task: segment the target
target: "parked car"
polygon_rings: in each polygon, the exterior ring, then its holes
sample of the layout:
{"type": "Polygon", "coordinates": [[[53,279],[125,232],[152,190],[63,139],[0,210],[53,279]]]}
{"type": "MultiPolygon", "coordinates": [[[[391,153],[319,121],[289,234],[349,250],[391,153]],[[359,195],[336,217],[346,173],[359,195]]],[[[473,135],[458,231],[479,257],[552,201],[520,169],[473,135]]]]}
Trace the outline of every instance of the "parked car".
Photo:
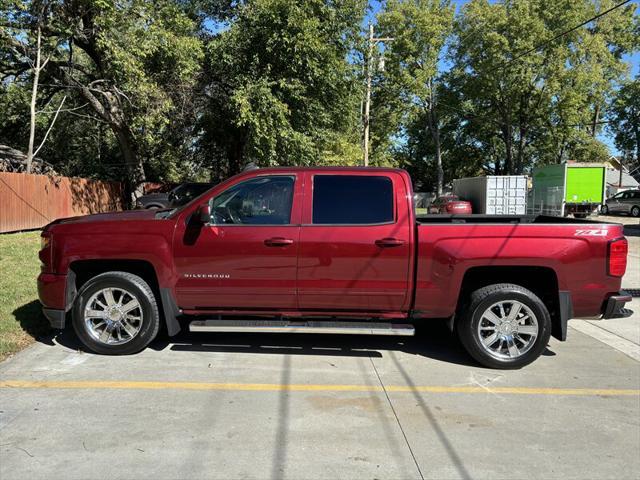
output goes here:
{"type": "Polygon", "coordinates": [[[175,208],[184,205],[215,185],[211,183],[184,183],[165,193],[153,193],[142,196],[136,200],[136,208],[150,209],[167,208],[175,208]]]}
{"type": "Polygon", "coordinates": [[[606,202],[602,205],[601,212],[602,214],[617,213],[626,213],[634,217],[640,217],[640,190],[629,190],[621,192],[606,200],[606,202]]]}
{"type": "Polygon", "coordinates": [[[429,208],[429,213],[434,214],[472,214],[472,206],[470,202],[462,200],[456,195],[443,195],[433,201],[429,208]]]}
{"type": "Polygon", "coordinates": [[[130,354],[142,350],[155,338],[163,321],[170,336],[187,327],[194,332],[267,332],[414,335],[414,326],[445,318],[471,356],[484,365],[495,368],[517,368],[532,362],[546,349],[550,335],[566,340],[568,319],[599,316],[605,318],[628,315],[622,306],[632,298],[619,290],[626,267],[628,245],[620,224],[542,216],[414,216],[411,180],[407,172],[396,169],[352,168],[288,168],[249,170],[227,180],[186,206],[172,211],[129,211],[56,220],[44,228],[39,256],[43,264],[38,279],[39,298],[52,327],[63,328],[70,322],[85,347],[100,354],[130,354]]]}

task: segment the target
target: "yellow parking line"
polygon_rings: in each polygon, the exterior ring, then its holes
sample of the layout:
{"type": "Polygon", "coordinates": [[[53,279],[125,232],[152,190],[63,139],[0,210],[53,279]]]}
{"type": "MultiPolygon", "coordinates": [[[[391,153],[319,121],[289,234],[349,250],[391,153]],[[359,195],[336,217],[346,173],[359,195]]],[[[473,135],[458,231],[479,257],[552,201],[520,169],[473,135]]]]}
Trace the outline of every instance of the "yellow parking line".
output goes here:
{"type": "MultiPolygon", "coordinates": [[[[289,384],[227,383],[173,382],[143,381],[37,381],[7,380],[0,382],[0,388],[35,389],[122,389],[145,390],[213,390],[236,391],[292,391],[311,392],[316,391],[371,392],[383,392],[382,386],[315,384],[289,384]]],[[[453,393],[476,394],[484,393],[516,395],[594,396],[640,396],[640,389],[565,388],[537,387],[490,387],[468,386],[415,386],[392,385],[384,387],[387,392],[453,393]]]]}

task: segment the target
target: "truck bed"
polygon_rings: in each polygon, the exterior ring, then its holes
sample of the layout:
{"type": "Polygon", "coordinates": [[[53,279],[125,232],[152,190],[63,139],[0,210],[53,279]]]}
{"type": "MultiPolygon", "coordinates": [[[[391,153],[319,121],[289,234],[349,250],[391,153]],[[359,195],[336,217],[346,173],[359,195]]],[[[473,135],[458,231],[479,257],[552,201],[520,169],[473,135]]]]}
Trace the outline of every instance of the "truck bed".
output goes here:
{"type": "Polygon", "coordinates": [[[540,215],[428,215],[416,219],[417,240],[415,309],[426,317],[446,317],[453,314],[457,308],[460,289],[469,277],[483,279],[496,277],[496,283],[507,282],[530,285],[552,283],[557,290],[571,292],[575,316],[588,316],[599,311],[607,295],[619,289],[619,279],[608,275],[605,268],[609,241],[623,237],[622,225],[599,221],[540,215]]]}
{"type": "Polygon", "coordinates": [[[430,215],[416,216],[417,225],[428,224],[528,224],[612,224],[609,222],[603,222],[596,220],[580,219],[565,217],[542,215],[481,215],[477,214],[465,215],[437,214],[428,214],[430,215]]]}

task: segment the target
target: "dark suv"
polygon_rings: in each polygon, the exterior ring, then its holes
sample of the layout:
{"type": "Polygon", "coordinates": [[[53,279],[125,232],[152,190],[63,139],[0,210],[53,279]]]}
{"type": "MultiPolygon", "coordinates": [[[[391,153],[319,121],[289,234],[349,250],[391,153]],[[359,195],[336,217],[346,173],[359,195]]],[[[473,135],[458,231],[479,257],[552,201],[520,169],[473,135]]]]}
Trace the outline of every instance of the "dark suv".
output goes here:
{"type": "Polygon", "coordinates": [[[145,195],[137,199],[136,204],[136,208],[148,209],[153,208],[175,208],[184,205],[196,197],[200,195],[215,185],[211,183],[183,183],[166,193],[153,193],[145,195]]]}

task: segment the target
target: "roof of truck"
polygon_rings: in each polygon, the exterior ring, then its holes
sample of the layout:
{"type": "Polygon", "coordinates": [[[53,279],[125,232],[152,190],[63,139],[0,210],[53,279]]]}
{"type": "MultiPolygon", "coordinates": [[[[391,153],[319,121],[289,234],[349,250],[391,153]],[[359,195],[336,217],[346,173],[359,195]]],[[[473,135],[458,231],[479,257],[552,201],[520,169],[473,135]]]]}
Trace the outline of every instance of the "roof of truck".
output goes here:
{"type": "Polygon", "coordinates": [[[353,171],[362,172],[366,171],[389,172],[407,172],[404,169],[388,167],[374,167],[352,166],[313,166],[307,167],[293,166],[289,167],[284,166],[280,167],[275,167],[259,168],[245,171],[241,173],[264,172],[295,171],[353,171]]]}

